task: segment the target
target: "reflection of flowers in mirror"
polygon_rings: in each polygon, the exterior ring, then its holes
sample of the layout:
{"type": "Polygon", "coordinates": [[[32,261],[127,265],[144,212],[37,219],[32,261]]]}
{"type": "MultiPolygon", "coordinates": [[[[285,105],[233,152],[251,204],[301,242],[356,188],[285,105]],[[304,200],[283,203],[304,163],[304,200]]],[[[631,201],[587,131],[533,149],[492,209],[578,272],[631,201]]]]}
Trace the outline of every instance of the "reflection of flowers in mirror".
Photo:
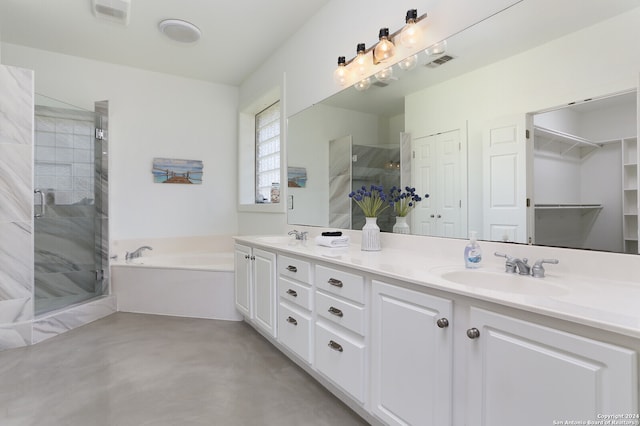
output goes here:
{"type": "MultiPolygon", "coordinates": [[[[402,217],[407,216],[411,209],[415,208],[418,202],[422,201],[422,197],[421,197],[415,193],[415,188],[406,186],[404,191],[401,189],[393,186],[388,195],[388,200],[389,204],[394,210],[397,216],[402,217]]],[[[430,194],[425,194],[424,198],[428,198],[430,194]]]]}
{"type": "Polygon", "coordinates": [[[355,191],[352,191],[349,195],[363,211],[365,217],[376,217],[384,210],[388,207],[387,202],[387,197],[382,186],[372,184],[368,190],[366,186],[363,186],[355,191]]]}

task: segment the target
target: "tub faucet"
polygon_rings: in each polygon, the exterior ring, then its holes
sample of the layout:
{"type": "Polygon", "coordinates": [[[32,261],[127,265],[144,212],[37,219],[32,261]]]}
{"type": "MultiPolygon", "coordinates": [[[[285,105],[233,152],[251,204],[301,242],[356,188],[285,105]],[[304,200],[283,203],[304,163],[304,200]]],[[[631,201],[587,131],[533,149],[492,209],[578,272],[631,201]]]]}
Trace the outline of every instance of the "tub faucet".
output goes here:
{"type": "Polygon", "coordinates": [[[288,232],[288,235],[295,235],[295,239],[298,240],[306,240],[307,238],[308,233],[306,232],[302,232],[295,230],[291,230],[293,231],[288,232]]]}
{"type": "Polygon", "coordinates": [[[144,250],[153,250],[152,247],[148,246],[142,246],[132,252],[126,252],[125,256],[125,260],[129,260],[141,257],[144,250]]]}

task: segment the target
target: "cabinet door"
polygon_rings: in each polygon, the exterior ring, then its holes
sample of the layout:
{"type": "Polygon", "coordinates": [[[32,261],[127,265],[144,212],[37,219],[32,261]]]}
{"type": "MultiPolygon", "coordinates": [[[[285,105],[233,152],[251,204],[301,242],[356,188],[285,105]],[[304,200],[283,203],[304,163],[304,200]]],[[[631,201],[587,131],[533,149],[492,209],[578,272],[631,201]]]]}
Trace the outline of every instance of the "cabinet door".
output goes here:
{"type": "Polygon", "coordinates": [[[253,280],[254,284],[253,288],[254,294],[254,318],[256,324],[271,336],[276,337],[276,259],[275,254],[262,250],[253,248],[253,280]]]}
{"type": "Polygon", "coordinates": [[[534,426],[554,424],[554,421],[596,421],[599,415],[610,413],[637,413],[637,388],[636,353],[628,349],[604,343],[480,309],[471,308],[470,322],[480,335],[469,341],[469,396],[468,424],[487,426],[534,426]]]}
{"type": "Polygon", "coordinates": [[[235,305],[237,310],[243,315],[248,318],[252,318],[251,301],[251,262],[250,258],[251,254],[251,250],[249,247],[240,245],[235,245],[235,305]]]}
{"type": "Polygon", "coordinates": [[[452,337],[448,324],[451,320],[452,301],[390,285],[374,280],[372,284],[373,294],[372,319],[372,408],[375,414],[389,424],[398,425],[434,425],[438,426],[451,424],[452,396],[452,337]]]}

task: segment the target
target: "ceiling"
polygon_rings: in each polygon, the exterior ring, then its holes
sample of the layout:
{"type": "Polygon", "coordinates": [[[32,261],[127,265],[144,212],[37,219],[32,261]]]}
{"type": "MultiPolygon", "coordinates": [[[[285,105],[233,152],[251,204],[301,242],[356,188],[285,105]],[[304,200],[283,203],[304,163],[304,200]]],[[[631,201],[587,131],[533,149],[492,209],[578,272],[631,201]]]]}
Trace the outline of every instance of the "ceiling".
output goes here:
{"type": "Polygon", "coordinates": [[[222,84],[238,86],[309,19],[330,0],[233,0],[131,0],[130,22],[128,26],[96,18],[93,14],[91,0],[0,0],[0,41],[81,57],[222,84]],[[192,45],[176,42],[159,33],[158,22],[169,18],[187,20],[200,28],[203,37],[192,45]]]}

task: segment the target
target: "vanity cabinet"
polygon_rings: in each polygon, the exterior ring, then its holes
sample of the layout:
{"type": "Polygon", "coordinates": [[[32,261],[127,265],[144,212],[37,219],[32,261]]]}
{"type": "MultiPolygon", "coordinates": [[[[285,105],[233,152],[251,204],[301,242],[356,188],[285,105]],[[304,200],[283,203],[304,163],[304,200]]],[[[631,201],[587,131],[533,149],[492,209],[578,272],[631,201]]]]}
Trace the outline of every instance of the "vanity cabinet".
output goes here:
{"type": "Polygon", "coordinates": [[[389,425],[451,425],[452,401],[453,331],[451,327],[453,308],[451,300],[373,280],[372,285],[371,363],[372,399],[372,411],[389,425]]]}
{"type": "Polygon", "coordinates": [[[279,300],[278,313],[278,340],[308,364],[312,363],[312,343],[313,323],[312,319],[313,299],[311,265],[308,261],[278,254],[278,296],[279,300]]]}
{"type": "Polygon", "coordinates": [[[271,252],[253,247],[236,244],[235,249],[235,306],[242,314],[263,331],[272,337],[276,337],[276,255],[271,252]]]}
{"type": "Polygon", "coordinates": [[[555,421],[596,421],[598,415],[613,413],[634,413],[637,408],[637,368],[636,351],[590,339],[476,307],[471,307],[469,318],[470,327],[467,331],[468,379],[468,423],[483,426],[539,425],[551,424],[555,421]]]}
{"type": "Polygon", "coordinates": [[[315,296],[315,309],[317,316],[315,326],[315,368],[362,404],[366,401],[367,367],[367,355],[365,337],[367,333],[365,280],[364,276],[338,268],[316,265],[315,270],[316,291],[315,296]]]}

